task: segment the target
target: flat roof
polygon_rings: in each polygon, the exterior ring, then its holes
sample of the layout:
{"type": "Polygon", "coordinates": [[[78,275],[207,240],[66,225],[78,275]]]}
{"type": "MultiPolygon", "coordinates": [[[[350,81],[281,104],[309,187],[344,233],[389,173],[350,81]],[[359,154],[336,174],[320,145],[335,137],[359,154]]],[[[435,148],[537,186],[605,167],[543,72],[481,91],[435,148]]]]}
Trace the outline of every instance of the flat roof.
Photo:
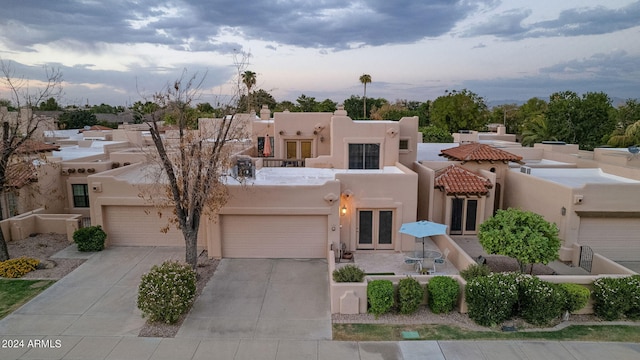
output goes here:
{"type": "Polygon", "coordinates": [[[417,143],[417,161],[433,161],[448,162],[449,160],[439,155],[442,150],[459,146],[459,143],[417,143]]]}
{"type": "MultiPolygon", "coordinates": [[[[574,163],[564,162],[546,159],[524,159],[523,162],[525,163],[524,166],[541,167],[563,167],[568,168],[573,167],[577,164],[574,163]]],[[[513,164],[512,167],[520,167],[520,164],[513,164]]]]}
{"type": "MultiPolygon", "coordinates": [[[[264,167],[256,171],[255,179],[247,179],[246,184],[254,185],[273,186],[283,185],[288,186],[321,185],[329,181],[335,180],[337,174],[405,174],[400,168],[393,166],[388,166],[382,169],[368,170],[331,169],[323,168],[291,167],[264,167]]],[[[113,177],[134,184],[156,183],[165,180],[165,176],[158,173],[159,169],[157,164],[136,164],[126,167],[127,170],[119,172],[113,177]]],[[[239,181],[232,177],[227,177],[227,181],[229,185],[240,185],[239,181]]]]}
{"type": "Polygon", "coordinates": [[[387,166],[382,169],[366,170],[338,169],[319,168],[297,167],[264,167],[256,171],[255,178],[248,181],[254,185],[321,185],[329,181],[335,180],[337,174],[403,174],[404,172],[396,166],[387,166]]]}
{"type": "Polygon", "coordinates": [[[55,151],[53,154],[54,157],[60,157],[64,161],[73,160],[91,156],[105,154],[104,147],[106,145],[123,143],[127,142],[119,141],[93,141],[90,147],[82,147],[78,145],[67,146],[61,147],[59,151],[55,151]]]}
{"type": "MultiPolygon", "coordinates": [[[[531,168],[530,175],[570,187],[575,188],[583,187],[587,184],[639,184],[640,181],[606,173],[599,168],[583,168],[579,169],[573,168],[531,168]]],[[[520,171],[520,169],[513,169],[510,171],[520,171]]]]}

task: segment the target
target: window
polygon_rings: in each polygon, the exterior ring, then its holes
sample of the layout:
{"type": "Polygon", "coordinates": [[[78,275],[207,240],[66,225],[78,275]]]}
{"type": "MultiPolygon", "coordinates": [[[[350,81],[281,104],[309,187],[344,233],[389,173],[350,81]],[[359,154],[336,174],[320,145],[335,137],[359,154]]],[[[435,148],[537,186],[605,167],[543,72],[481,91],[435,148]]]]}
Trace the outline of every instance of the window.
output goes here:
{"type": "Polygon", "coordinates": [[[379,164],[380,144],[349,144],[349,169],[379,169],[379,164]]]}
{"type": "Polygon", "coordinates": [[[313,157],[312,152],[312,140],[287,140],[285,144],[286,146],[286,159],[305,159],[313,157]]]}
{"type": "MultiPolygon", "coordinates": [[[[257,148],[259,156],[260,157],[264,157],[264,153],[265,137],[257,137],[257,148]]],[[[274,157],[274,137],[269,137],[269,141],[271,146],[271,152],[269,156],[270,157],[274,157]]]]}
{"type": "Polygon", "coordinates": [[[15,193],[11,192],[7,192],[7,199],[9,211],[9,217],[12,217],[18,215],[18,197],[15,193]]]}
{"type": "Polygon", "coordinates": [[[408,151],[409,149],[409,139],[400,139],[399,142],[399,150],[403,150],[408,151]]]}
{"type": "Polygon", "coordinates": [[[89,207],[89,203],[88,186],[87,184],[72,184],[73,199],[74,207],[80,208],[84,208],[89,207]]]}

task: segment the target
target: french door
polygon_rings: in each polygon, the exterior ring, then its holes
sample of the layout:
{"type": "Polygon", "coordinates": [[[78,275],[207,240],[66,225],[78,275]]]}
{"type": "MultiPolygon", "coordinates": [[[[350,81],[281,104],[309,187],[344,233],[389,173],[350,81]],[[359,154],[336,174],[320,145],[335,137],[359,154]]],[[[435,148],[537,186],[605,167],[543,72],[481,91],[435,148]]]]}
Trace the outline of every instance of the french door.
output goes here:
{"type": "Polygon", "coordinates": [[[312,158],[312,140],[286,140],[286,159],[303,159],[312,158]]]}
{"type": "Polygon", "coordinates": [[[452,198],[450,234],[454,235],[473,234],[477,234],[477,217],[478,199],[452,198]]]}
{"type": "Polygon", "coordinates": [[[357,249],[393,249],[393,210],[381,209],[359,209],[357,214],[358,218],[357,233],[357,249]]]}

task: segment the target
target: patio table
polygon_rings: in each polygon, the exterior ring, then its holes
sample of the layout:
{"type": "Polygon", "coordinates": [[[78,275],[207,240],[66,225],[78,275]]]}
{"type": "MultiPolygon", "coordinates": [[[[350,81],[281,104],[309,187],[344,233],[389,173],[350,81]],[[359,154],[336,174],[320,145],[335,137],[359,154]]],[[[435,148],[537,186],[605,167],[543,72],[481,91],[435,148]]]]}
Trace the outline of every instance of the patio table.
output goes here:
{"type": "Polygon", "coordinates": [[[426,259],[434,259],[442,257],[442,253],[438,251],[434,250],[427,250],[421,251],[423,250],[418,250],[416,251],[415,252],[415,258],[426,259]]]}

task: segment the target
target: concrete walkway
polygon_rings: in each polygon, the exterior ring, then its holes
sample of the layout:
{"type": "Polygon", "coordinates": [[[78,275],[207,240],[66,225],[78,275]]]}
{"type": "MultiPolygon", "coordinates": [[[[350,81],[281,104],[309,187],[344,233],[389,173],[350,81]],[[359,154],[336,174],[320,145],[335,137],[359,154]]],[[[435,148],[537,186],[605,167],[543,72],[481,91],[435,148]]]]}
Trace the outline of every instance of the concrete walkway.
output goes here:
{"type": "MultiPolygon", "coordinates": [[[[342,342],[327,340],[325,317],[327,287],[319,290],[296,279],[300,273],[319,282],[327,280],[326,268],[316,271],[317,261],[267,260],[247,269],[242,261],[222,262],[219,274],[236,277],[235,281],[218,281],[217,274],[208,287],[210,300],[224,303],[219,305],[207,304],[204,296],[196,305],[175,339],[141,338],[137,335],[144,322],[135,304],[140,276],[153,266],[167,259],[183,259],[183,250],[179,248],[113,247],[89,257],[83,265],[13,313],[0,321],[0,359],[124,359],[128,360],[231,359],[471,359],[634,359],[640,358],[640,344],[616,343],[510,341],[421,341],[399,342],[342,342]],[[224,298],[225,286],[232,286],[253,271],[264,274],[264,284],[262,295],[248,293],[242,298],[224,298]],[[256,324],[236,333],[219,330],[228,325],[233,330],[236,317],[245,316],[256,324]],[[306,306],[319,308],[308,323],[299,312],[306,306]],[[263,303],[258,306],[249,300],[261,298],[263,303]],[[320,301],[314,304],[297,304],[305,301],[320,301]],[[298,314],[287,318],[287,312],[298,314]],[[242,314],[243,307],[248,314],[242,314]]],[[[258,284],[246,285],[248,289],[258,284]]]]}

